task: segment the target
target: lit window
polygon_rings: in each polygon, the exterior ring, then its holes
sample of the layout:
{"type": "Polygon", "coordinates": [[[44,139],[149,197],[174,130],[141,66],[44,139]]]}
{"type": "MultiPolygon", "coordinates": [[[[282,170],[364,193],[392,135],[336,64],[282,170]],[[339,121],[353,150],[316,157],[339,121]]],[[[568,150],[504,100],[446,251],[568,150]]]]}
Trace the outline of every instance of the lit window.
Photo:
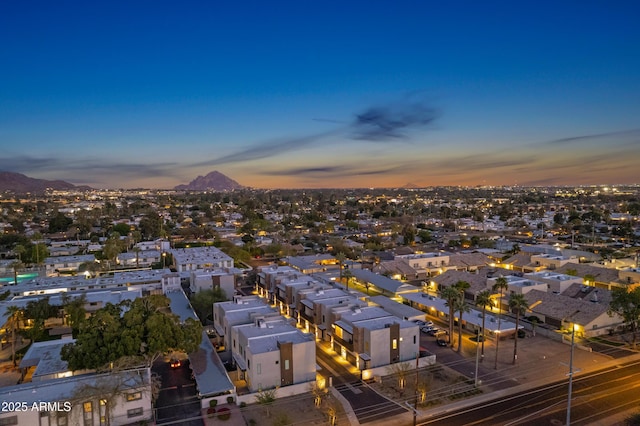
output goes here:
{"type": "Polygon", "coordinates": [[[398,343],[397,339],[393,339],[392,342],[392,349],[394,349],[394,350],[398,348],[398,343]]]}
{"type": "Polygon", "coordinates": [[[140,400],[142,397],[141,392],[136,392],[132,393],[128,393],[126,396],[127,401],[131,401],[140,400]]]}

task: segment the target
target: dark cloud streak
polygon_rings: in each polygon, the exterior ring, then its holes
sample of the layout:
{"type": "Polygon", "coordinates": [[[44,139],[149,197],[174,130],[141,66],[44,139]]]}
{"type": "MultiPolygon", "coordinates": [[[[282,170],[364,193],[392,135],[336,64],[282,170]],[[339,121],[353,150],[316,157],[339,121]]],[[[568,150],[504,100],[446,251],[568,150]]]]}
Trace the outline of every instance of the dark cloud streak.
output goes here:
{"type": "Polygon", "coordinates": [[[583,141],[590,140],[594,140],[611,137],[627,136],[631,136],[640,134],[640,129],[629,129],[631,130],[616,131],[610,132],[576,136],[556,139],[544,142],[542,143],[546,145],[566,144],[583,141]]]}
{"type": "MultiPolygon", "coordinates": [[[[307,147],[320,140],[328,137],[346,133],[350,139],[380,143],[388,141],[409,140],[409,131],[431,125],[439,115],[436,109],[427,106],[419,102],[408,102],[393,106],[371,107],[356,115],[352,122],[344,126],[329,131],[303,136],[272,141],[258,143],[225,156],[219,158],[192,164],[193,167],[210,166],[262,159],[276,156],[280,154],[297,150],[307,147]]],[[[336,120],[312,119],[316,121],[326,121],[341,124],[341,122],[336,120]]]]}

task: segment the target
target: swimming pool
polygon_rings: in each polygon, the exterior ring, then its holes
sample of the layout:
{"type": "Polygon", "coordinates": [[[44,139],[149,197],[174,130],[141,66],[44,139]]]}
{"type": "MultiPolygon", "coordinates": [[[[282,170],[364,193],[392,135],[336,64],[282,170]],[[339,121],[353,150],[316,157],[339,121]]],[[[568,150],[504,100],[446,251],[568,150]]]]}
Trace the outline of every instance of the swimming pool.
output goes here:
{"type": "MultiPolygon", "coordinates": [[[[18,277],[18,283],[25,281],[27,281],[38,277],[39,274],[36,272],[30,272],[28,273],[18,274],[17,279],[18,277]]],[[[10,275],[12,276],[0,277],[0,285],[9,285],[14,283],[14,275],[10,275]]]]}

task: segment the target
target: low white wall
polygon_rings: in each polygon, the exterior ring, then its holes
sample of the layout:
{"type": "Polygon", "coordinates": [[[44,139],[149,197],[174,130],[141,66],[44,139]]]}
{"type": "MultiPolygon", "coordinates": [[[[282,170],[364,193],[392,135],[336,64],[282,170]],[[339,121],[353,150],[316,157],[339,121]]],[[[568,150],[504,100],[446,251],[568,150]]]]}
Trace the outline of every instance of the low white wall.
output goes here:
{"type": "MultiPolygon", "coordinates": [[[[280,398],[285,397],[295,396],[304,393],[309,392],[312,385],[316,383],[314,379],[314,381],[291,385],[286,386],[277,388],[275,395],[276,399],[280,398]]],[[[258,392],[255,393],[247,394],[237,396],[236,403],[239,404],[243,402],[247,404],[257,403],[256,396],[260,393],[258,392]]]]}
{"type": "Polygon", "coordinates": [[[201,399],[201,408],[209,408],[210,406],[210,401],[213,400],[217,400],[217,406],[223,405],[228,403],[227,398],[229,397],[233,397],[235,403],[237,404],[238,398],[238,396],[234,394],[229,394],[225,395],[221,395],[221,396],[205,398],[201,399]]]}
{"type": "MultiPolygon", "coordinates": [[[[374,378],[389,375],[389,368],[391,364],[374,368],[365,370],[363,370],[362,378],[374,378]]],[[[428,356],[422,357],[418,359],[418,368],[422,368],[428,366],[436,364],[436,355],[433,354],[428,356]]],[[[411,368],[415,368],[415,360],[409,360],[403,362],[410,364],[411,368]]]]}

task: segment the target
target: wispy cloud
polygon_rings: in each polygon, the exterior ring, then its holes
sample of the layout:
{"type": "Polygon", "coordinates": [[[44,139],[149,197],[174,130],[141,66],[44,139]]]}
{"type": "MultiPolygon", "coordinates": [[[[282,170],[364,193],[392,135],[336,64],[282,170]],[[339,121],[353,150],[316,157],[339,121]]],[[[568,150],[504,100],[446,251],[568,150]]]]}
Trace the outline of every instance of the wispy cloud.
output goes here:
{"type": "Polygon", "coordinates": [[[402,166],[398,166],[379,168],[362,168],[355,164],[350,165],[330,166],[307,167],[286,169],[274,170],[265,170],[258,173],[260,174],[270,176],[306,177],[313,177],[332,178],[350,176],[381,175],[393,173],[402,170],[402,166]]]}
{"type": "Polygon", "coordinates": [[[542,142],[542,144],[551,145],[564,144],[575,143],[585,141],[596,140],[615,137],[634,136],[640,136],[640,129],[632,129],[628,130],[616,131],[602,133],[598,133],[568,137],[550,140],[548,141],[542,142]]]}
{"type": "MultiPolygon", "coordinates": [[[[303,149],[312,146],[318,141],[343,134],[350,139],[378,143],[390,141],[409,141],[411,131],[429,126],[440,116],[438,110],[423,103],[414,101],[410,102],[402,101],[395,104],[370,107],[359,113],[347,124],[328,131],[313,134],[267,141],[257,143],[222,157],[192,164],[193,167],[209,166],[249,161],[272,157],[282,154],[303,149]]],[[[342,121],[325,119],[312,119],[316,121],[325,121],[342,125],[342,121]]],[[[331,143],[331,140],[327,140],[322,143],[331,143]]]]}
{"type": "Polygon", "coordinates": [[[56,179],[62,179],[62,175],[72,172],[76,178],[69,178],[70,181],[77,180],[77,176],[82,176],[83,182],[102,182],[97,176],[112,176],[138,178],[144,178],[162,176],[179,177],[178,170],[178,163],[171,162],[151,164],[147,163],[124,163],[109,159],[90,158],[86,159],[73,159],[53,157],[13,156],[0,159],[0,170],[26,174],[50,175],[56,173],[56,179]]]}
{"type": "Polygon", "coordinates": [[[243,149],[232,154],[227,155],[220,158],[193,164],[195,167],[216,165],[254,160],[271,157],[287,152],[298,150],[311,145],[320,139],[333,134],[337,134],[338,130],[331,131],[304,136],[285,139],[275,140],[259,143],[243,149]]]}

